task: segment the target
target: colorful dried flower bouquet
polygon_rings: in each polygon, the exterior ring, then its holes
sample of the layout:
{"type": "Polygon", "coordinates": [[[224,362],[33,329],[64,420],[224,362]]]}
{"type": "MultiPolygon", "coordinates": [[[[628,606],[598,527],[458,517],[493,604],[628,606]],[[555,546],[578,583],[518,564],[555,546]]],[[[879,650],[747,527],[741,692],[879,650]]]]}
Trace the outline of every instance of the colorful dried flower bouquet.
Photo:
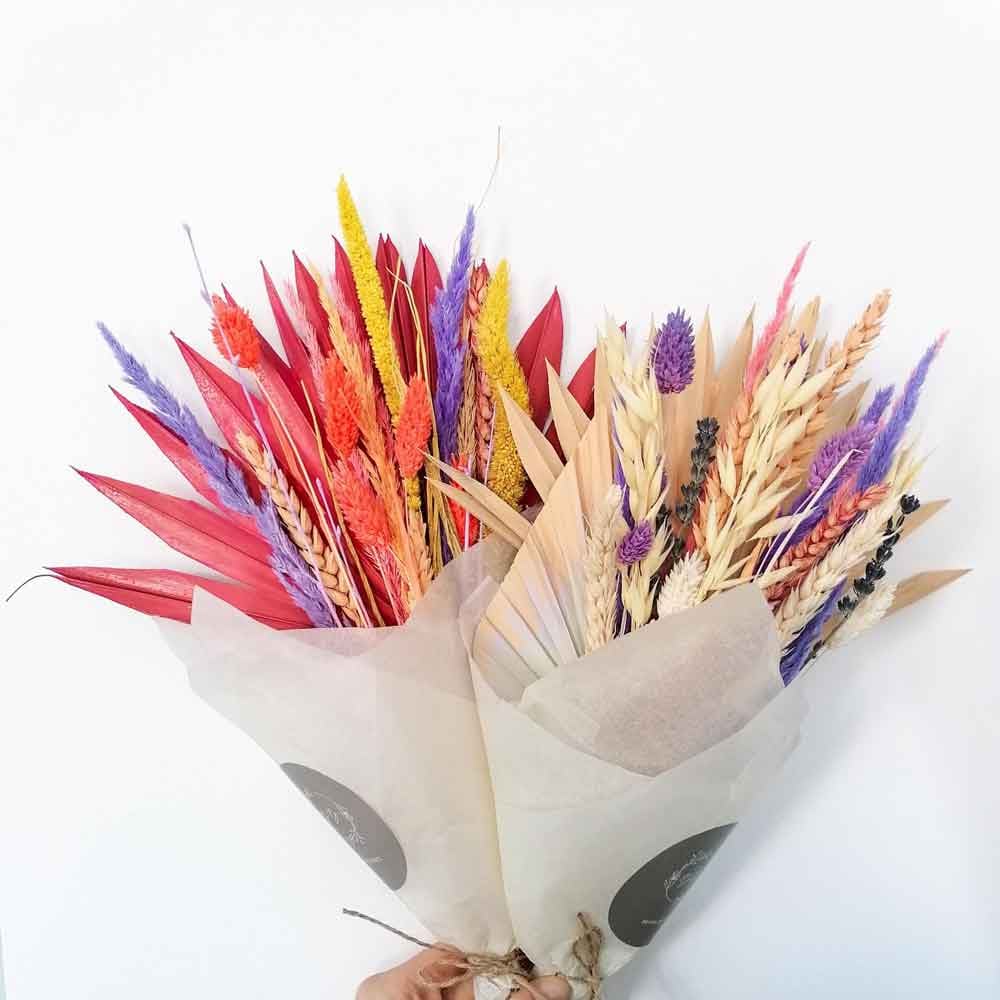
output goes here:
{"type": "Polygon", "coordinates": [[[842,339],[827,347],[818,330],[819,300],[794,311],[790,301],[806,250],[797,256],[766,325],[755,335],[752,315],[718,366],[708,316],[697,328],[681,309],[639,339],[607,316],[597,344],[566,387],[559,379],[563,332],[560,298],[554,293],[513,349],[507,338],[510,270],[474,262],[471,209],[445,279],[422,242],[409,276],[392,240],[381,236],[373,254],[345,181],[337,188],[343,236],[332,273],[294,260],[294,280],[279,289],[263,271],[283,358],[227,291],[205,296],[222,368],[177,340],[223,444],[102,325],[126,379],[153,408],[117,397],[208,505],[85,472],[89,482],[178,551],[218,574],[62,566],[52,571],[66,582],[157,617],[197,691],[268,751],[338,831],[449,949],[458,978],[523,984],[528,966],[565,976],[577,997],[598,996],[600,982],[648,942],[794,744],[805,706],[792,681],[818,657],[961,574],[940,570],[893,583],[885,570],[897,544],[944,505],[918,502],[913,490],[923,460],[908,432],[924,381],[945,339],[934,339],[899,390],[851,383],[882,330],[890,295],[880,291],[842,339]]]}

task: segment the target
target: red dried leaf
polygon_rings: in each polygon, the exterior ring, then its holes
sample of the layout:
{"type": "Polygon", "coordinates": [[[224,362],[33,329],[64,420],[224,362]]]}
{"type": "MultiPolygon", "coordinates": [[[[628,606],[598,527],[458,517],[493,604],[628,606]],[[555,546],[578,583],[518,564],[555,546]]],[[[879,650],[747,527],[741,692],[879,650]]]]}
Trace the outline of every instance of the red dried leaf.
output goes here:
{"type": "Polygon", "coordinates": [[[157,535],[173,549],[214,570],[250,586],[270,591],[284,591],[269,564],[270,547],[259,535],[249,532],[231,520],[193,501],[185,500],[129,483],[76,470],[101,493],[157,535]]]}
{"type": "MultiPolygon", "coordinates": [[[[139,406],[113,388],[112,392],[145,431],[157,446],[198,493],[215,506],[226,510],[226,516],[237,521],[249,531],[255,531],[253,519],[224,508],[210,484],[202,467],[183,440],[166,427],[154,413],[139,406]]],[[[250,474],[245,477],[250,491],[256,498],[259,494],[258,484],[254,475],[250,474]]],[[[248,472],[246,465],[227,451],[227,458],[248,472]]]]}
{"type": "Polygon", "coordinates": [[[517,346],[516,353],[527,380],[532,417],[537,427],[543,430],[549,418],[550,406],[546,362],[550,363],[557,373],[560,369],[563,339],[563,326],[561,302],[556,288],[538,315],[525,332],[517,346]]]}
{"type": "MultiPolygon", "coordinates": [[[[260,333],[258,329],[254,327],[256,333],[261,354],[260,360],[266,360],[279,375],[299,406],[304,412],[308,409],[301,383],[298,378],[285,361],[268,341],[260,333]]],[[[223,290],[226,301],[232,305],[240,305],[223,285],[223,290]]]]}
{"type": "Polygon", "coordinates": [[[333,351],[328,329],[329,319],[321,301],[318,288],[313,277],[294,252],[293,254],[294,270],[296,289],[307,318],[313,328],[322,351],[327,354],[333,351]]]}
{"type": "Polygon", "coordinates": [[[62,582],[147,614],[189,623],[194,589],[200,587],[258,621],[276,629],[295,629],[312,627],[309,618],[286,596],[251,589],[234,583],[216,580],[178,571],[159,569],[125,569],[105,567],[48,567],[62,582]]]}
{"type": "Polygon", "coordinates": [[[428,361],[429,377],[428,382],[432,397],[436,389],[437,367],[436,351],[430,323],[430,308],[438,291],[443,286],[439,269],[432,255],[424,243],[420,240],[412,278],[412,285],[416,307],[416,311],[420,326],[420,333],[428,361]]]}
{"type": "Polygon", "coordinates": [[[588,417],[592,417],[594,410],[594,385],[596,361],[596,349],[594,349],[585,358],[568,384],[568,390],[584,411],[588,417]]]}
{"type": "Polygon", "coordinates": [[[380,235],[378,241],[375,262],[383,290],[386,307],[390,314],[392,335],[403,378],[406,383],[416,371],[416,348],[414,323],[404,286],[407,280],[406,270],[398,252],[390,237],[380,235]]]}
{"type": "MultiPolygon", "coordinates": [[[[237,434],[246,434],[259,441],[259,435],[256,430],[244,391],[239,382],[218,367],[177,336],[172,335],[192,375],[194,381],[214,421],[231,449],[238,453],[239,448],[237,434]]],[[[266,421],[266,409],[260,400],[251,396],[256,410],[269,437],[270,430],[266,421]]]]}
{"type": "Polygon", "coordinates": [[[362,333],[366,329],[360,304],[348,255],[338,240],[334,236],[335,252],[335,278],[340,300],[340,307],[352,316],[355,322],[355,328],[362,333]]]}
{"type": "Polygon", "coordinates": [[[299,337],[277,290],[265,266],[261,262],[261,267],[268,298],[286,357],[290,366],[296,377],[306,385],[314,401],[317,397],[312,375],[312,369],[309,354],[299,337]]]}

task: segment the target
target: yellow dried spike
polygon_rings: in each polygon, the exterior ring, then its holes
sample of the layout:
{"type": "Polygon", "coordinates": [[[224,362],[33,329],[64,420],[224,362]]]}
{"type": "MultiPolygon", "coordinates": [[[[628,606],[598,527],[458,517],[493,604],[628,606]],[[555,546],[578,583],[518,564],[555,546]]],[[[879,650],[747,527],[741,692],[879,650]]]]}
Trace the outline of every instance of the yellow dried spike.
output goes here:
{"type": "Polygon", "coordinates": [[[376,367],[382,383],[385,398],[394,426],[398,417],[402,396],[402,375],[392,336],[382,287],[365,231],[345,178],[342,175],[338,184],[337,193],[341,226],[376,367]]]}
{"type": "MultiPolygon", "coordinates": [[[[506,390],[519,407],[530,414],[530,409],[526,379],[508,341],[507,324],[509,309],[509,269],[506,261],[501,261],[489,283],[477,326],[477,344],[483,370],[495,399],[500,400],[500,388],[506,390]]],[[[526,484],[526,477],[503,406],[495,406],[492,442],[487,485],[508,504],[516,508],[520,506],[526,484]]]]}

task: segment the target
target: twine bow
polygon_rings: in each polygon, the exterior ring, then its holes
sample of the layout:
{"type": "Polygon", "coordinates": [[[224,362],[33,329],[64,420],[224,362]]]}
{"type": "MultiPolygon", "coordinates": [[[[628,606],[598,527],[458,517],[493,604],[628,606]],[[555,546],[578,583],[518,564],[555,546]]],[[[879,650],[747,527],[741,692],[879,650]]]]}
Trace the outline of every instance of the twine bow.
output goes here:
{"type": "MultiPolygon", "coordinates": [[[[343,915],[364,920],[422,948],[444,952],[447,956],[432,961],[418,971],[417,976],[421,986],[443,989],[480,977],[493,981],[506,978],[536,1000],[547,1000],[525,976],[531,963],[520,949],[514,948],[504,954],[464,952],[449,944],[425,942],[367,914],[344,908],[343,915]],[[433,969],[439,969],[442,975],[433,975],[433,969]]],[[[586,1000],[601,1000],[600,956],[604,934],[585,914],[579,913],[577,917],[581,930],[572,947],[572,954],[583,971],[581,976],[569,976],[560,973],[567,981],[582,984],[588,989],[586,1000]]]]}

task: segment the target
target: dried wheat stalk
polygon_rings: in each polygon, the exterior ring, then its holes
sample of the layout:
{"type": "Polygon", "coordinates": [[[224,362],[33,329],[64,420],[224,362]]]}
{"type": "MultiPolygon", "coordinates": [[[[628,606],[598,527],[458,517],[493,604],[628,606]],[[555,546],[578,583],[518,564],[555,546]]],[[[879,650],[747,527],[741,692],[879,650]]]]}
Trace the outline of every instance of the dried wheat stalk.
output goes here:
{"type": "Polygon", "coordinates": [[[589,653],[607,644],[615,634],[617,574],[616,563],[617,548],[627,528],[621,513],[622,491],[618,485],[612,485],[605,500],[598,508],[588,530],[584,565],[586,608],[585,637],[585,651],[589,653]]]}
{"type": "Polygon", "coordinates": [[[771,603],[781,602],[801,580],[808,571],[842,536],[850,527],[859,513],[865,512],[880,504],[888,494],[888,488],[882,484],[860,493],[853,493],[835,497],[826,515],[813,529],[808,536],[784,552],[774,564],[774,569],[795,565],[795,571],[783,580],[769,588],[765,595],[771,603]]]}
{"type": "Polygon", "coordinates": [[[864,559],[877,548],[883,537],[886,524],[895,513],[901,497],[912,482],[920,465],[909,452],[897,459],[895,471],[888,478],[890,486],[887,496],[880,504],[866,512],[840,540],[806,574],[775,611],[775,620],[783,646],[788,645],[822,605],[830,593],[849,573],[853,565],[864,559]]]}
{"type": "Polygon", "coordinates": [[[790,461],[793,466],[801,467],[811,458],[819,439],[826,426],[829,409],[839,393],[850,381],[858,366],[873,346],[881,331],[882,323],[890,302],[889,290],[882,290],[869,304],[857,322],[850,328],[843,341],[831,347],[827,355],[827,365],[837,365],[837,373],[816,400],[816,408],[801,440],[791,453],[790,461]]]}
{"type": "Polygon", "coordinates": [[[312,522],[309,511],[302,503],[282,470],[276,467],[262,451],[256,440],[248,435],[239,433],[238,443],[243,456],[251,467],[257,479],[268,492],[289,536],[310,566],[314,566],[329,598],[339,611],[355,625],[363,624],[347,573],[339,553],[329,545],[319,527],[312,522]]]}

